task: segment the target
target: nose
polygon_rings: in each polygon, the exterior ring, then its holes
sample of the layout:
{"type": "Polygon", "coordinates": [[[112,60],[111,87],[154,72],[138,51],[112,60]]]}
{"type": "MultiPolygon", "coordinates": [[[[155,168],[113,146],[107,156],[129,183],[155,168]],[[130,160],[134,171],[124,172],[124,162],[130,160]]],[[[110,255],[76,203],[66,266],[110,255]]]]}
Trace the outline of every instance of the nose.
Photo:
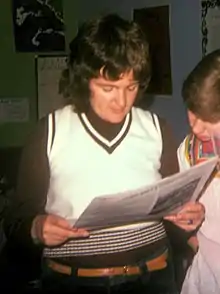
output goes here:
{"type": "Polygon", "coordinates": [[[119,91],[117,99],[117,103],[118,107],[122,109],[123,108],[126,106],[126,91],[122,90],[120,91],[119,91]]]}
{"type": "Polygon", "coordinates": [[[203,121],[199,119],[195,119],[191,124],[191,128],[192,128],[194,134],[199,135],[200,135],[205,132],[205,127],[203,121]]]}

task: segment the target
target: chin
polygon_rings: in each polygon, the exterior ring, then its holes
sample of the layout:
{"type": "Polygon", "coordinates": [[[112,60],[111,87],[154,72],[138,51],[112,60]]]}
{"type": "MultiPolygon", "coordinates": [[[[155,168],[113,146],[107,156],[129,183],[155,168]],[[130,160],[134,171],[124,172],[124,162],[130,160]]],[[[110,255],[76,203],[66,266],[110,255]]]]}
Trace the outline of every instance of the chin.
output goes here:
{"type": "Polygon", "coordinates": [[[207,142],[211,140],[211,138],[207,136],[201,136],[197,135],[197,137],[200,141],[207,142]]]}
{"type": "Polygon", "coordinates": [[[109,120],[108,121],[113,124],[115,124],[119,123],[123,121],[125,117],[125,115],[119,115],[121,116],[116,116],[109,118],[109,120]]]}
{"type": "Polygon", "coordinates": [[[115,124],[119,123],[123,121],[127,113],[121,112],[119,113],[112,113],[103,117],[104,120],[109,122],[110,123],[115,124]]]}

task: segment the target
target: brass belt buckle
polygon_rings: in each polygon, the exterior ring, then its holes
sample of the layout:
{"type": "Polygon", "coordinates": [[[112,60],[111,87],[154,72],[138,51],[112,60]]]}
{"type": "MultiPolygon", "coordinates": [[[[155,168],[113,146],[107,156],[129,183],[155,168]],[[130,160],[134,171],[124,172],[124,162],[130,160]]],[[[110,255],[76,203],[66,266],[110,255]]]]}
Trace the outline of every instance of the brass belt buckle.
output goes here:
{"type": "Polygon", "coordinates": [[[128,266],[123,266],[123,271],[124,275],[127,275],[128,273],[128,266]]]}

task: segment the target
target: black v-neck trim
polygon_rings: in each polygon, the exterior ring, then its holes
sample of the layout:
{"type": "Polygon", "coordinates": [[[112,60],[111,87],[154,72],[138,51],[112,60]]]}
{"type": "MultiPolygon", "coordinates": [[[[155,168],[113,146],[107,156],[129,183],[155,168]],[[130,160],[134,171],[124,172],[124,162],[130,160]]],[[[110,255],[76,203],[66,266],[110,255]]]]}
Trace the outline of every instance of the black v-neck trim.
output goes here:
{"type": "MultiPolygon", "coordinates": [[[[132,119],[132,115],[131,110],[126,116],[124,121],[115,137],[111,140],[109,140],[106,138],[104,133],[101,134],[93,125],[92,121],[90,121],[85,113],[81,113],[79,114],[79,118],[84,128],[89,135],[102,147],[110,154],[117,148],[126,136],[130,128],[131,123],[132,119]]],[[[99,117],[101,123],[103,122],[102,121],[99,117]]]]}

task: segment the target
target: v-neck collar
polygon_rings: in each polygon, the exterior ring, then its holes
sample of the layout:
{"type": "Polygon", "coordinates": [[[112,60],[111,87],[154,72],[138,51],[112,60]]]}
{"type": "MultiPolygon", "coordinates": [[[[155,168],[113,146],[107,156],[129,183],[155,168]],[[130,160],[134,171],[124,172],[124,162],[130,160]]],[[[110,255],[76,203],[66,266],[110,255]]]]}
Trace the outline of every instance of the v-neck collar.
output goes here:
{"type": "Polygon", "coordinates": [[[125,118],[121,123],[117,124],[112,124],[103,120],[94,113],[94,111],[91,111],[86,114],[84,113],[79,114],[79,117],[85,129],[97,143],[105,149],[108,153],[112,153],[123,140],[128,132],[131,124],[132,116],[131,112],[128,113],[125,118]]]}

